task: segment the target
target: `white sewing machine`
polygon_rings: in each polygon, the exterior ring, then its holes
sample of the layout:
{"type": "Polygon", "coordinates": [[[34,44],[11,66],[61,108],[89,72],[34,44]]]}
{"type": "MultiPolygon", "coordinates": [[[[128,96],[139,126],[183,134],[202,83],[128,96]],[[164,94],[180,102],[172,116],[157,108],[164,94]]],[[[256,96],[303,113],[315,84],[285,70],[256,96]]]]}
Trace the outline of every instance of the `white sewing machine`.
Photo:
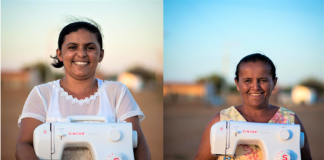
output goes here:
{"type": "Polygon", "coordinates": [[[304,133],[300,131],[300,125],[294,124],[286,124],[264,123],[243,122],[237,121],[222,121],[214,124],[211,128],[210,134],[211,154],[217,156],[225,156],[224,159],[231,159],[225,157],[233,157],[236,149],[237,145],[242,144],[246,144],[255,145],[259,146],[262,152],[264,160],[301,160],[300,150],[304,145],[304,133]]]}
{"type": "Polygon", "coordinates": [[[108,123],[108,119],[104,117],[92,116],[70,116],[67,123],[63,122],[57,123],[45,123],[39,126],[34,130],[33,141],[35,152],[39,159],[61,159],[65,147],[87,147],[90,151],[94,160],[134,160],[133,148],[137,148],[137,132],[132,130],[132,124],[127,122],[121,123],[108,123]],[[101,121],[105,123],[70,123],[75,121],[101,121]]]}

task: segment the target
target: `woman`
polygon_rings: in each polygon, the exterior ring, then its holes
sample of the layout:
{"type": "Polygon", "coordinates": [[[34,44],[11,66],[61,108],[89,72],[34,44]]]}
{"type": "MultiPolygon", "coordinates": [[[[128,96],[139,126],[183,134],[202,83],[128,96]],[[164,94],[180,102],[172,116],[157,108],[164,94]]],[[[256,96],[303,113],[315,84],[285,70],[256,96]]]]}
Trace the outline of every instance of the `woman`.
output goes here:
{"type": "MultiPolygon", "coordinates": [[[[52,65],[56,68],[64,67],[65,77],[60,80],[51,82],[34,87],[26,100],[23,111],[18,121],[20,128],[16,149],[16,158],[20,160],[25,159],[27,160],[38,159],[33,148],[33,132],[35,128],[45,122],[56,122],[54,121],[64,122],[69,115],[91,115],[108,116],[109,120],[117,120],[131,122],[133,126],[133,130],[136,130],[138,134],[138,146],[135,150],[135,159],[150,159],[149,149],[140,125],[140,121],[144,119],[144,115],[131,95],[128,89],[122,83],[104,81],[95,78],[96,70],[99,62],[101,62],[104,56],[104,51],[102,47],[102,37],[98,27],[90,23],[81,21],[69,24],[63,28],[59,36],[58,47],[56,51],[56,56],[52,65]],[[116,111],[117,117],[114,116],[116,111]]],[[[82,150],[83,157],[89,158],[89,150],[82,150]]],[[[64,153],[66,159],[70,159],[71,155],[64,153]]],[[[73,148],[67,152],[73,154],[73,148]]],[[[81,151],[75,151],[79,155],[81,151]]],[[[73,157],[80,160],[81,157],[73,157]]]]}
{"type": "MultiPolygon", "coordinates": [[[[198,152],[194,160],[214,160],[218,158],[211,155],[210,140],[209,138],[211,126],[220,121],[227,121],[231,120],[240,121],[266,123],[287,123],[287,121],[290,123],[300,124],[301,130],[305,135],[305,144],[303,149],[301,149],[301,155],[303,160],[312,160],[310,150],[305,129],[297,115],[293,112],[283,107],[279,107],[269,104],[269,99],[273,90],[274,90],[277,82],[276,71],[274,64],[267,56],[256,53],[258,54],[252,54],[245,57],[238,63],[235,74],[236,76],[234,80],[242,98],[243,102],[241,105],[235,107],[233,106],[220,112],[211,118],[206,127],[203,133],[198,152]]],[[[251,145],[239,145],[235,151],[236,159],[245,160],[262,160],[262,152],[259,147],[251,145]]],[[[219,157],[218,159],[223,159],[223,157],[219,157]]]]}

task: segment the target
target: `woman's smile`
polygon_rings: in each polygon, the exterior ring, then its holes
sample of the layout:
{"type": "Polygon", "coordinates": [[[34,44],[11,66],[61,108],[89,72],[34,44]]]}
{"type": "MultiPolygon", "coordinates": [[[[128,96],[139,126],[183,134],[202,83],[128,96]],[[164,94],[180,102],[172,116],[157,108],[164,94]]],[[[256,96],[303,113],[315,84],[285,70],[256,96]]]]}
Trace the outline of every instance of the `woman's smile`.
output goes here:
{"type": "Polygon", "coordinates": [[[95,74],[98,63],[102,60],[103,56],[103,52],[100,48],[99,43],[96,38],[96,35],[84,29],[80,29],[76,31],[69,34],[65,36],[65,40],[62,46],[62,51],[58,50],[58,58],[63,62],[65,69],[66,75],[69,76],[74,77],[74,79],[83,79],[95,76],[95,74]]]}
{"type": "Polygon", "coordinates": [[[76,65],[83,66],[85,66],[89,64],[89,62],[84,62],[78,61],[74,61],[72,62],[76,65]]]}
{"type": "Polygon", "coordinates": [[[240,68],[239,75],[239,79],[240,80],[236,81],[237,88],[241,95],[243,100],[243,104],[248,106],[255,107],[260,107],[267,106],[269,99],[274,88],[276,82],[273,81],[271,77],[272,76],[270,70],[271,70],[270,66],[262,62],[249,62],[247,63],[243,63],[240,68]]]}
{"type": "Polygon", "coordinates": [[[250,93],[249,95],[253,97],[261,97],[262,93],[250,93]]]}

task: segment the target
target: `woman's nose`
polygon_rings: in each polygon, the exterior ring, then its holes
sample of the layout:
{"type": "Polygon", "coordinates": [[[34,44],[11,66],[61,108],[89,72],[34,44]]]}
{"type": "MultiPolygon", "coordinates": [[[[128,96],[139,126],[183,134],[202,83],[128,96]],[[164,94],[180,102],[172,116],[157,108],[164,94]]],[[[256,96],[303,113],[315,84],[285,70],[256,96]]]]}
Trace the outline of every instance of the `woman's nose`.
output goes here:
{"type": "Polygon", "coordinates": [[[79,49],[77,53],[78,56],[81,57],[86,57],[87,55],[86,49],[79,49]]]}
{"type": "Polygon", "coordinates": [[[256,81],[252,84],[252,88],[255,90],[257,90],[261,88],[260,85],[259,81],[256,81]]]}

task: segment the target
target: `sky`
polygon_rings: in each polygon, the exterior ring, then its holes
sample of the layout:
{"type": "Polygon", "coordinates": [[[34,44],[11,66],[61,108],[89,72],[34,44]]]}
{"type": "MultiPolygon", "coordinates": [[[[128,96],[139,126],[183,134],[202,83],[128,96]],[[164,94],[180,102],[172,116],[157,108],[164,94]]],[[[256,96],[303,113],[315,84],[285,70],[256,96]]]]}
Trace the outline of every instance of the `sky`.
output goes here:
{"type": "Polygon", "coordinates": [[[164,0],[164,21],[163,25],[164,33],[164,82],[193,82],[199,78],[215,73],[224,76],[228,82],[234,84],[234,75],[237,63],[245,56],[254,53],[262,53],[269,57],[274,63],[277,69],[278,84],[284,86],[294,85],[299,83],[306,78],[313,77],[324,82],[324,0],[231,0],[205,0],[201,1],[195,0],[164,0]]]}
{"type": "Polygon", "coordinates": [[[228,82],[233,83],[235,68],[240,59],[249,54],[258,52],[267,55],[277,67],[278,85],[294,85],[309,77],[313,77],[324,82],[324,0],[163,0],[107,0],[95,1],[85,0],[81,1],[71,0],[47,0],[43,1],[35,0],[17,0],[13,1],[1,0],[1,70],[18,70],[25,66],[41,61],[50,64],[57,48],[57,41],[60,30],[68,23],[67,19],[71,16],[89,18],[95,21],[101,26],[104,37],[103,41],[105,56],[99,70],[107,74],[115,74],[126,70],[134,66],[143,66],[151,70],[163,72],[164,82],[193,82],[200,77],[207,76],[214,73],[224,76],[228,82]]]}
{"type": "MultiPolygon", "coordinates": [[[[163,72],[163,4],[162,0],[123,0],[95,1],[85,0],[81,1],[71,0],[46,0],[42,1],[38,0],[16,0],[12,1],[6,0],[1,0],[1,71],[18,71],[24,66],[33,64],[41,61],[49,64],[53,61],[50,57],[56,54],[58,35],[62,28],[70,22],[68,17],[84,17],[92,19],[101,26],[103,36],[103,46],[105,51],[105,55],[99,70],[107,74],[115,74],[126,70],[135,66],[141,66],[153,71],[163,72]]],[[[62,69],[56,69],[56,71],[62,71],[62,69]]]]}

